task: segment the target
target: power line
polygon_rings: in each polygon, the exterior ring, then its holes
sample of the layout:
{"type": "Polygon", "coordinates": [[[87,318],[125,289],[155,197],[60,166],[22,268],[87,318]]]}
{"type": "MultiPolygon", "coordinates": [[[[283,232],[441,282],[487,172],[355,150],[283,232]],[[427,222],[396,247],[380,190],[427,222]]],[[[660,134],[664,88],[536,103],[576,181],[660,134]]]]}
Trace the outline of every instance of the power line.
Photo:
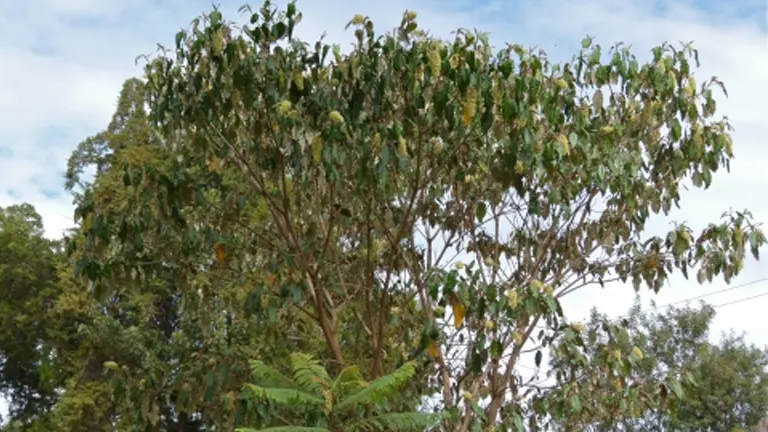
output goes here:
{"type": "Polygon", "coordinates": [[[763,297],[768,296],[768,291],[766,291],[766,292],[752,296],[720,304],[711,306],[711,307],[715,308],[719,308],[751,300],[763,297]]]}
{"type": "MultiPolygon", "coordinates": [[[[758,279],[712,292],[680,300],[652,308],[654,310],[659,310],[669,308],[673,306],[713,296],[719,294],[732,291],[754,285],[764,282],[768,282],[768,277],[764,277],[758,279]]],[[[736,300],[716,305],[710,305],[710,307],[717,308],[739,303],[768,295],[768,291],[754,296],[736,300]]],[[[613,321],[628,317],[631,313],[625,313],[608,319],[613,321]]],[[[589,320],[588,316],[585,320],[589,320]]]]}
{"type": "Polygon", "coordinates": [[[754,285],[760,283],[768,281],[768,276],[763,278],[757,279],[752,281],[730,287],[705,294],[697,296],[684,299],[661,306],[657,307],[657,309],[665,308],[695,300],[697,300],[713,296],[719,294],[743,288],[754,285]]]}

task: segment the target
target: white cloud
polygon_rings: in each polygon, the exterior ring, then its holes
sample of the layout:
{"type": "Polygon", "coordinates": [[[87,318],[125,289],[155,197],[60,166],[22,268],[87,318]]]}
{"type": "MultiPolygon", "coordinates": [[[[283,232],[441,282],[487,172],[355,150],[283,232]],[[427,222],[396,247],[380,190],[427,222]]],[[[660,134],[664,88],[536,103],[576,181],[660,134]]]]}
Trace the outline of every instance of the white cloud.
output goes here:
{"type": "MultiPolygon", "coordinates": [[[[697,73],[701,80],[714,74],[726,82],[731,98],[719,101],[721,112],[729,116],[736,129],[734,135],[736,155],[731,175],[718,174],[710,191],[686,193],[682,210],[674,215],[697,226],[716,219],[727,208],[750,208],[758,220],[768,220],[768,203],[759,197],[768,188],[766,140],[768,129],[764,106],[768,91],[768,44],[765,31],[766,5],[759,0],[740,0],[721,7],[714,3],[685,1],[659,2],[591,0],[580,2],[549,0],[537,2],[433,0],[404,1],[303,0],[298,3],[305,16],[297,33],[312,39],[327,31],[332,42],[351,42],[351,34],[343,35],[343,27],[354,12],[371,15],[381,31],[397,25],[402,11],[408,8],[420,12],[420,25],[443,37],[459,26],[489,31],[497,46],[508,41],[543,47],[555,60],[568,60],[585,34],[593,35],[604,47],[621,40],[632,45],[640,58],[647,58],[649,48],[662,42],[695,41],[704,67],[697,73]]],[[[34,0],[0,6],[0,200],[2,206],[25,201],[33,203],[44,216],[49,235],[58,236],[71,222],[71,206],[67,194],[48,198],[42,189],[61,190],[61,177],[67,157],[79,141],[103,128],[110,118],[122,80],[141,72],[134,62],[138,54],[153,52],[157,41],[171,42],[174,32],[209,7],[207,2],[159,1],[34,0]]],[[[716,332],[729,328],[746,331],[749,340],[768,345],[768,320],[759,319],[768,302],[766,297],[722,308],[715,323],[716,332]]],[[[592,304],[609,313],[623,313],[632,302],[633,293],[626,286],[583,291],[566,303],[573,316],[584,316],[592,304]]],[[[722,281],[706,287],[677,279],[657,297],[660,305],[723,288],[722,281]]],[[[711,298],[713,303],[725,302],[768,291],[767,282],[711,298]]],[[[750,262],[734,284],[768,276],[768,266],[750,262]]],[[[231,18],[240,2],[223,1],[224,9],[231,18]]],[[[658,221],[656,227],[665,228],[665,222],[658,221]]]]}

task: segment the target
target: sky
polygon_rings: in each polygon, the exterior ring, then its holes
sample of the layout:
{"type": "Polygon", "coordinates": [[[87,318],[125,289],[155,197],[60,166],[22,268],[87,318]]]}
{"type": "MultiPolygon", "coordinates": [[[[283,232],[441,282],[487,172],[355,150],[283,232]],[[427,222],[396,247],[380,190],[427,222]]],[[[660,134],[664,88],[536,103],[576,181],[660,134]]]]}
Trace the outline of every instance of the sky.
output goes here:
{"type": "MultiPolygon", "coordinates": [[[[507,42],[543,48],[554,61],[571,59],[584,35],[594,36],[605,48],[620,40],[630,45],[641,60],[650,58],[649,49],[664,42],[693,41],[703,66],[696,72],[699,82],[714,75],[725,81],[730,97],[719,101],[719,113],[727,115],[735,128],[733,135],[736,156],[730,173],[718,173],[710,190],[684,193],[681,211],[674,212],[672,219],[686,222],[698,229],[719,218],[723,210],[749,208],[758,221],[768,221],[768,200],[758,198],[768,187],[768,178],[763,171],[768,165],[768,119],[764,107],[768,92],[768,39],[766,31],[767,10],[765,0],[704,1],[566,0],[517,1],[507,0],[387,0],[299,0],[298,6],[305,16],[296,33],[312,41],[325,32],[331,42],[348,44],[353,36],[343,28],[355,13],[371,16],[379,29],[395,27],[406,8],[418,12],[420,26],[442,37],[461,26],[489,32],[491,41],[498,47],[507,42]]],[[[67,158],[79,142],[106,126],[114,109],[122,81],[142,73],[135,57],[154,52],[158,43],[170,44],[176,31],[187,26],[192,19],[211,8],[210,2],[191,0],[29,0],[25,2],[0,1],[0,207],[28,201],[43,215],[49,237],[59,237],[64,229],[73,225],[71,199],[62,187],[67,158]]],[[[719,308],[713,328],[714,337],[728,329],[746,333],[747,341],[768,346],[768,322],[762,314],[768,307],[768,295],[744,300],[768,292],[768,279],[716,295],[708,295],[728,287],[721,279],[703,286],[675,277],[657,296],[643,295],[661,305],[701,296],[712,305],[736,302],[719,308]]],[[[585,317],[592,306],[614,317],[625,312],[635,299],[631,286],[612,286],[583,290],[565,301],[566,314],[574,318],[585,317]]],[[[731,285],[738,286],[768,277],[768,265],[750,261],[731,285]]],[[[237,20],[237,9],[243,0],[220,2],[224,16],[237,20]]],[[[657,219],[652,224],[655,230],[667,230],[669,220],[657,219]]]]}

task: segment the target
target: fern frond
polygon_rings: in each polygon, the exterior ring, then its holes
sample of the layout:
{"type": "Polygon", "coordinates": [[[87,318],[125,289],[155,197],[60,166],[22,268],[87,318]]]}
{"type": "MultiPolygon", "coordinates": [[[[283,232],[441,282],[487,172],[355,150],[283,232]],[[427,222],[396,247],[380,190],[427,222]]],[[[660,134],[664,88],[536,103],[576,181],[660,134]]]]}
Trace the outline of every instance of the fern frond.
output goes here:
{"type": "Polygon", "coordinates": [[[331,385],[331,380],[326,370],[322,367],[318,361],[313,359],[310,355],[299,353],[292,353],[290,357],[293,370],[293,375],[294,381],[298,384],[300,389],[318,395],[323,395],[331,385]]]}
{"type": "Polygon", "coordinates": [[[274,403],[290,407],[302,406],[307,407],[311,406],[320,407],[324,406],[325,400],[308,393],[293,389],[275,388],[267,388],[258,386],[253,384],[248,383],[244,386],[250,393],[259,398],[268,400],[274,403]]]}
{"type": "Polygon", "coordinates": [[[359,366],[354,365],[343,368],[342,370],[333,382],[331,389],[332,393],[336,399],[342,399],[351,392],[356,391],[368,385],[364,380],[359,366]]]}
{"type": "Polygon", "coordinates": [[[241,428],[235,429],[235,432],[330,432],[328,429],[317,427],[286,426],[278,426],[276,427],[270,427],[261,429],[247,428],[241,428]]]}
{"type": "Polygon", "coordinates": [[[253,360],[249,362],[251,369],[253,379],[260,385],[277,388],[297,389],[297,385],[292,380],[273,368],[267,365],[263,362],[259,360],[253,360]]]}
{"type": "Polygon", "coordinates": [[[409,413],[389,413],[366,419],[344,427],[344,432],[364,432],[385,431],[389,432],[402,431],[415,431],[422,432],[438,425],[445,415],[430,413],[411,412],[409,413]]]}
{"type": "Polygon", "coordinates": [[[340,403],[336,405],[336,410],[344,410],[359,404],[366,405],[370,405],[385,400],[390,400],[393,396],[397,395],[397,391],[412,378],[415,373],[416,363],[412,361],[406,363],[393,373],[379,378],[370,383],[367,387],[343,399],[340,403]]]}

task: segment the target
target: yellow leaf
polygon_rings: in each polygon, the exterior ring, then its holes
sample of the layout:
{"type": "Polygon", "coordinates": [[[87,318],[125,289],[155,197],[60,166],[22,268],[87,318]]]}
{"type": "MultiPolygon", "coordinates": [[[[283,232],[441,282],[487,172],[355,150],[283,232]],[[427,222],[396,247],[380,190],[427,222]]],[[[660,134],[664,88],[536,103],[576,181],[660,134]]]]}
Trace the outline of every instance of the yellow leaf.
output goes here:
{"type": "Polygon", "coordinates": [[[355,25],[359,25],[364,23],[366,19],[365,16],[364,16],[360,14],[356,14],[352,19],[350,22],[350,24],[355,25]]]}
{"type": "Polygon", "coordinates": [[[514,332],[512,336],[516,344],[519,345],[523,342],[523,335],[519,332],[514,332]]]}
{"type": "Polygon", "coordinates": [[[277,276],[273,274],[269,274],[266,279],[267,284],[269,288],[272,288],[275,284],[277,278],[275,277],[277,276]]]}
{"type": "Polygon", "coordinates": [[[644,356],[644,354],[640,348],[636,346],[634,346],[632,351],[634,354],[638,359],[642,359],[644,356]]]}
{"type": "Polygon", "coordinates": [[[556,86],[561,89],[565,89],[568,87],[568,83],[562,78],[558,78],[555,82],[556,86]]]}
{"type": "Polygon", "coordinates": [[[325,402],[323,408],[323,409],[327,416],[332,410],[333,406],[333,397],[332,393],[330,389],[325,389],[323,391],[325,402]]]}
{"type": "Polygon", "coordinates": [[[454,54],[449,58],[449,62],[451,69],[455,69],[459,67],[461,64],[461,58],[458,54],[454,54]]]}
{"type": "Polygon", "coordinates": [[[542,282],[538,280],[535,279],[530,281],[530,287],[535,290],[538,291],[542,291],[543,287],[544,287],[542,282]]]}
{"type": "Polygon", "coordinates": [[[723,136],[722,134],[723,144],[725,149],[728,156],[733,156],[733,142],[730,136],[726,134],[724,134],[723,136]]]}
{"type": "Polygon", "coordinates": [[[340,124],[344,124],[345,121],[344,118],[339,111],[334,110],[329,113],[329,118],[333,123],[340,124]]]}
{"type": "Polygon", "coordinates": [[[597,89],[594,94],[593,99],[593,109],[596,114],[598,114],[602,111],[603,107],[603,94],[601,90],[597,89]]]}
{"type": "Polygon", "coordinates": [[[219,159],[215,157],[209,162],[208,167],[209,171],[210,171],[214,172],[219,170],[221,164],[219,159]]]}
{"type": "Polygon", "coordinates": [[[294,83],[299,91],[303,91],[304,87],[304,77],[303,75],[300,71],[296,71],[294,75],[294,83]]]}
{"type": "Polygon", "coordinates": [[[292,108],[292,106],[291,102],[287,100],[282,100],[278,105],[278,112],[283,115],[287,114],[292,108]]]}
{"type": "Polygon", "coordinates": [[[400,137],[398,140],[398,150],[399,154],[404,155],[407,153],[407,142],[404,137],[400,137]]]}
{"type": "Polygon", "coordinates": [[[465,100],[462,109],[463,120],[465,125],[469,126],[472,122],[476,113],[477,101],[477,89],[474,87],[470,87],[467,91],[466,99],[465,100]]]}
{"type": "Polygon", "coordinates": [[[523,174],[524,170],[524,166],[522,162],[519,160],[515,162],[514,170],[515,174],[519,174],[517,175],[523,174]]]}
{"type": "Polygon", "coordinates": [[[466,310],[464,304],[460,301],[456,301],[452,306],[454,318],[454,327],[458,329],[462,327],[465,317],[466,310]]]}
{"type": "Polygon", "coordinates": [[[211,53],[215,56],[219,56],[222,52],[224,48],[224,36],[222,30],[217,30],[213,36],[211,43],[211,53]]]}
{"type": "Polygon", "coordinates": [[[214,247],[217,260],[220,264],[223,264],[225,260],[225,251],[223,245],[220,243],[216,243],[214,247]]]}
{"type": "Polygon", "coordinates": [[[693,76],[689,76],[688,79],[688,83],[687,90],[691,96],[695,95],[697,91],[697,84],[695,79],[693,76]]]}
{"type": "Polygon", "coordinates": [[[438,358],[440,354],[440,348],[437,342],[438,341],[432,340],[429,344],[426,351],[429,356],[433,358],[438,358]]]}
{"type": "Polygon", "coordinates": [[[560,145],[563,152],[563,154],[568,155],[570,151],[569,142],[568,144],[568,139],[565,135],[561,134],[559,135],[558,135],[556,139],[557,141],[560,145]]]}
{"type": "Polygon", "coordinates": [[[441,73],[441,69],[442,63],[441,54],[437,48],[433,48],[428,52],[428,56],[429,64],[431,75],[435,78],[439,78],[441,73]]]}
{"type": "Polygon", "coordinates": [[[374,154],[378,154],[381,148],[381,134],[378,132],[374,135],[373,140],[373,148],[374,154]]]}
{"type": "Polygon", "coordinates": [[[600,132],[606,135],[609,135],[613,133],[614,129],[612,126],[603,126],[600,128],[600,132]]]}
{"type": "Polygon", "coordinates": [[[508,295],[507,293],[508,299],[508,303],[510,307],[514,309],[518,306],[518,296],[516,291],[514,290],[509,290],[508,295]]]}
{"type": "Polygon", "coordinates": [[[312,145],[312,153],[313,162],[316,166],[320,163],[322,155],[323,146],[323,142],[321,136],[317,133],[312,140],[311,147],[312,145]]]}
{"type": "Polygon", "coordinates": [[[443,147],[442,140],[439,138],[433,138],[431,141],[433,146],[432,150],[434,155],[439,155],[442,151],[443,147]]]}

